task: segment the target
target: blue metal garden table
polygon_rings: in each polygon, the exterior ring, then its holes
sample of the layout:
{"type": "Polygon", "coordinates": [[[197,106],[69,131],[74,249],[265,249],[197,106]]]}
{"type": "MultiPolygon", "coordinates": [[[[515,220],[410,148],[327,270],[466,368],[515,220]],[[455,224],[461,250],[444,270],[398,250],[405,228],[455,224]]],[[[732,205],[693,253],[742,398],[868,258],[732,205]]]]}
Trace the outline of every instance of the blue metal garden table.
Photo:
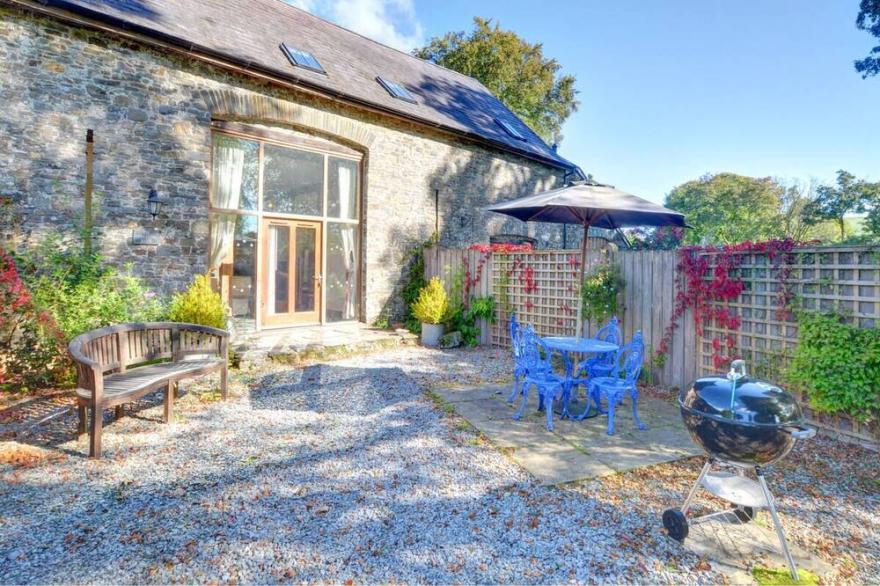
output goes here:
{"type": "MultiPolygon", "coordinates": [[[[548,348],[558,351],[563,355],[566,372],[566,381],[573,381],[573,362],[570,353],[591,354],[603,354],[609,352],[616,352],[619,348],[617,344],[591,338],[571,337],[548,337],[542,339],[548,348]]],[[[566,385],[562,402],[563,406],[560,417],[564,418],[569,416],[569,403],[571,398],[570,385],[566,385]]],[[[594,411],[586,415],[587,418],[599,415],[594,411]]]]}

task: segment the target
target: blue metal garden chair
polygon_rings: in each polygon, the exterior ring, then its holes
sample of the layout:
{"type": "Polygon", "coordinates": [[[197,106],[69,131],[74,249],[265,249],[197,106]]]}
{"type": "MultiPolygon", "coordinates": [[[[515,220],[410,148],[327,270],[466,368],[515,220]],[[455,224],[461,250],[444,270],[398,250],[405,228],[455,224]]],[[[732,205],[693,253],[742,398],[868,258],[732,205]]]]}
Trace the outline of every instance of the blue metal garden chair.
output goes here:
{"type": "MultiPolygon", "coordinates": [[[[580,362],[572,369],[571,388],[576,392],[577,386],[582,385],[586,388],[593,378],[610,375],[614,368],[615,352],[607,352],[596,356],[592,356],[580,362]]],[[[617,346],[621,345],[622,337],[618,319],[615,315],[596,335],[595,339],[612,343],[617,346]]]]}
{"type": "Polygon", "coordinates": [[[509,327],[514,365],[513,374],[514,380],[512,389],[508,399],[508,403],[513,403],[517,394],[520,392],[520,379],[524,376],[526,371],[523,363],[522,350],[522,327],[517,321],[515,315],[512,315],[510,320],[509,327]]]}
{"type": "Polygon", "coordinates": [[[553,372],[551,351],[535,333],[531,325],[521,329],[522,341],[522,355],[525,372],[522,383],[521,402],[518,410],[512,419],[519,420],[522,416],[526,407],[530,388],[534,386],[538,390],[539,408],[542,404],[546,412],[547,427],[548,431],[553,431],[553,401],[562,398],[566,382],[564,377],[553,372]]]}
{"type": "MultiPolygon", "coordinates": [[[[589,377],[597,377],[610,375],[614,368],[614,363],[615,353],[609,352],[597,356],[591,357],[581,362],[578,366],[578,373],[582,372],[586,372],[589,377]]],[[[619,347],[622,342],[622,334],[619,325],[618,318],[615,316],[596,334],[595,339],[612,343],[619,347]]]]}
{"type": "MultiPolygon", "coordinates": [[[[624,398],[625,394],[629,392],[632,402],[633,418],[639,429],[643,430],[647,427],[641,422],[637,412],[638,395],[637,382],[642,366],[645,350],[641,332],[637,330],[631,342],[622,347],[616,354],[612,372],[610,376],[592,378],[589,383],[589,394],[597,409],[602,412],[600,400],[604,399],[608,407],[608,435],[613,435],[615,429],[614,422],[615,410],[624,398]]],[[[585,417],[589,410],[589,403],[587,408],[579,418],[585,417]]]]}

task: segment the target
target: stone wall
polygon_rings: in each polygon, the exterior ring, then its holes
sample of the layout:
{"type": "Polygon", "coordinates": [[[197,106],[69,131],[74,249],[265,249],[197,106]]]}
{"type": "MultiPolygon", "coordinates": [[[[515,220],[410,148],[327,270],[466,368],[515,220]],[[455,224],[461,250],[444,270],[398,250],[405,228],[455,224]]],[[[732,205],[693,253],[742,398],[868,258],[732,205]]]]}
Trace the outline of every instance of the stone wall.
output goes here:
{"type": "Polygon", "coordinates": [[[430,237],[435,227],[435,190],[439,191],[441,244],[456,247],[487,240],[491,233],[529,233],[547,245],[560,242],[558,228],[524,224],[476,209],[491,202],[551,188],[561,183],[562,172],[510,154],[493,151],[439,132],[291,90],[266,85],[177,56],[0,7],[0,194],[12,202],[10,214],[0,215],[0,237],[11,247],[30,247],[52,233],[75,241],[82,221],[86,128],[95,129],[96,248],[115,264],[131,263],[134,272],[167,293],[183,287],[195,273],[206,271],[208,244],[208,189],[212,118],[288,127],[342,142],[365,152],[364,235],[364,318],[369,322],[383,310],[398,313],[394,297],[412,247],[430,237]],[[153,187],[168,201],[156,221],[151,220],[145,199],[153,187]]]}

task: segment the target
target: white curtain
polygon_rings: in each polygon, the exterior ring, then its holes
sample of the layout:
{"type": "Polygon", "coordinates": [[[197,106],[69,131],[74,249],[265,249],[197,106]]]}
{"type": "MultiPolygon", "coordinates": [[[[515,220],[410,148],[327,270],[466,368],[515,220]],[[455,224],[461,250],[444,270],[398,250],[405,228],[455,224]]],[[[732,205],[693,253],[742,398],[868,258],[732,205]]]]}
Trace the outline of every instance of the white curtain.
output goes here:
{"type": "MultiPolygon", "coordinates": [[[[352,319],[355,315],[355,287],[356,273],[355,250],[355,230],[349,225],[340,225],[340,231],[343,249],[343,254],[345,270],[344,300],[343,319],[352,319]]],[[[340,217],[349,218],[349,208],[351,204],[351,195],[354,190],[352,169],[341,165],[337,168],[338,178],[340,217]]]]}
{"type": "MultiPolygon", "coordinates": [[[[214,150],[214,188],[212,196],[212,206],[216,208],[238,209],[239,205],[242,185],[245,151],[230,140],[216,143],[214,150]]],[[[210,269],[216,270],[229,252],[233,244],[236,220],[236,215],[218,214],[211,214],[211,230],[210,269]]]]}
{"type": "Polygon", "coordinates": [[[340,164],[337,168],[338,173],[339,203],[339,214],[341,218],[353,219],[349,217],[349,207],[351,203],[351,193],[353,189],[352,180],[352,172],[351,168],[340,164]]]}
{"type": "Polygon", "coordinates": [[[355,315],[355,284],[357,275],[356,273],[355,250],[355,231],[352,226],[347,225],[342,227],[341,233],[342,239],[345,262],[345,319],[352,319],[355,315]]]}

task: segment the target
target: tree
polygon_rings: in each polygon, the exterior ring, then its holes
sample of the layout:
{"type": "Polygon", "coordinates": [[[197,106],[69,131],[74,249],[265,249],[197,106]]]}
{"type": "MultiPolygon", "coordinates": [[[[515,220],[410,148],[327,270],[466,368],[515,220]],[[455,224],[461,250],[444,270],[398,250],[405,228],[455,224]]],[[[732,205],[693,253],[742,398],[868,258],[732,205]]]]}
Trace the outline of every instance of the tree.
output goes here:
{"type": "Polygon", "coordinates": [[[499,98],[502,103],[521,118],[525,123],[548,143],[558,143],[561,139],[561,126],[580,104],[576,99],[575,77],[571,75],[558,75],[561,67],[557,60],[544,57],[541,44],[532,44],[511,31],[502,30],[497,23],[493,25],[491,20],[475,17],[473,31],[452,32],[431,39],[426,46],[413,51],[414,55],[477,79],[499,98]]]}
{"type": "Polygon", "coordinates": [[[782,236],[798,242],[817,240],[828,242],[836,239],[838,229],[835,223],[828,221],[816,223],[808,221],[806,212],[810,204],[817,196],[816,192],[819,184],[814,179],[807,182],[794,182],[786,185],[781,204],[782,222],[782,236]]]}
{"type": "MultiPolygon", "coordinates": [[[[856,24],[857,28],[868,32],[876,38],[880,38],[880,0],[861,0],[859,13],[857,17],[856,24]]],[[[855,61],[855,68],[857,72],[861,73],[863,78],[876,75],[880,72],[880,45],[876,45],[869,53],[868,56],[863,59],[855,61]]]]}
{"type": "Polygon", "coordinates": [[[846,227],[845,216],[849,214],[866,212],[877,198],[880,191],[880,183],[870,183],[864,180],[857,180],[854,175],[843,170],[838,170],[837,175],[836,185],[819,185],[816,190],[816,197],[806,206],[804,213],[807,223],[814,224],[828,220],[834,221],[838,227],[840,240],[846,239],[846,227]]]}
{"type": "Polygon", "coordinates": [[[687,223],[694,228],[685,232],[685,244],[722,244],[746,241],[759,241],[782,236],[782,204],[786,189],[772,178],[755,178],[729,173],[720,173],[715,175],[707,174],[697,180],[687,182],[673,189],[666,197],[665,206],[685,214],[687,223]]]}

